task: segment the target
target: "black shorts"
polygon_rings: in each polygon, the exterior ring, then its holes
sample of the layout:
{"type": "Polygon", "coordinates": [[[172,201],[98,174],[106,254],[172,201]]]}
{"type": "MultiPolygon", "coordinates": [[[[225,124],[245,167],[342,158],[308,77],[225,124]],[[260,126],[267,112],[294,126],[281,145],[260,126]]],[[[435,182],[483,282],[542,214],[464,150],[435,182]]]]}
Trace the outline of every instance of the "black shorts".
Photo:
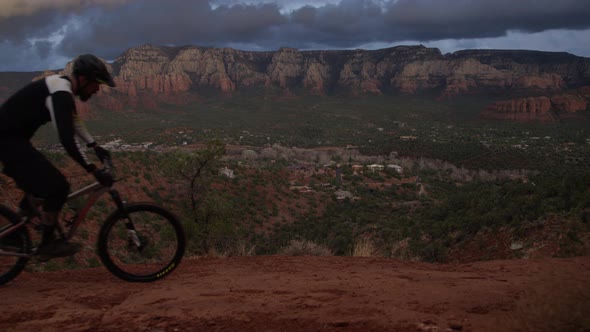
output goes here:
{"type": "Polygon", "coordinates": [[[29,141],[21,140],[0,140],[0,160],[4,167],[4,173],[13,179],[19,188],[21,188],[24,192],[32,194],[37,197],[44,199],[43,207],[46,212],[58,212],[63,206],[69,193],[70,186],[65,177],[43,154],[33,147],[29,141]]]}

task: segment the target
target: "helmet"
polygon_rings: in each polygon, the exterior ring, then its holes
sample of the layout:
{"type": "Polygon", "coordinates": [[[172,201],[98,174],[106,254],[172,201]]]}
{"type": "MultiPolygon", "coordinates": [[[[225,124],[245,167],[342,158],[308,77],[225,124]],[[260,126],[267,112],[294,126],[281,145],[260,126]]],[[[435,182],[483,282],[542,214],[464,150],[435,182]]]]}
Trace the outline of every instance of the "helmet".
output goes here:
{"type": "Polygon", "coordinates": [[[106,84],[111,87],[116,87],[112,77],[108,71],[103,61],[97,57],[93,55],[89,54],[79,55],[74,61],[72,71],[74,75],[84,75],[87,79],[96,81],[100,83],[106,84]]]}

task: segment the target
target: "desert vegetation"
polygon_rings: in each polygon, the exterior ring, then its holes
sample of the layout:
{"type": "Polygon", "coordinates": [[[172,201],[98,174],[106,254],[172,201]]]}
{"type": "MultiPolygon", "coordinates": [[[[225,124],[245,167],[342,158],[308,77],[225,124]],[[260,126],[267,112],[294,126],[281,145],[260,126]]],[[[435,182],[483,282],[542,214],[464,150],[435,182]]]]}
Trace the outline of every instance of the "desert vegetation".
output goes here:
{"type": "MultiPolygon", "coordinates": [[[[528,124],[480,121],[476,111],[489,100],[475,98],[437,103],[412,97],[384,97],[343,99],[314,97],[293,99],[269,98],[259,99],[244,95],[203,101],[198,107],[182,108],[163,105],[159,112],[126,114],[106,111],[88,123],[114,153],[122,180],[118,187],[129,200],[150,200],[170,208],[183,218],[189,237],[189,252],[194,255],[215,255],[322,254],[393,257],[404,259],[441,262],[523,257],[580,255],[588,252],[590,196],[590,147],[587,112],[577,119],[556,124],[528,124]]],[[[65,168],[78,184],[89,181],[56,146],[45,131],[35,139],[59,166],[65,168]]],[[[85,233],[89,254],[83,257],[87,265],[98,264],[92,253],[92,237],[98,225],[111,208],[109,201],[99,202],[85,233]]],[[[12,183],[0,177],[5,202],[13,203],[18,195],[7,193],[12,183]]]]}
{"type": "MultiPolygon", "coordinates": [[[[489,171],[460,168],[439,160],[380,157],[382,163],[396,163],[404,169],[401,174],[396,170],[370,171],[366,166],[377,160],[361,154],[349,164],[304,163],[304,158],[317,159],[313,151],[308,151],[302,159],[268,160],[261,157],[242,159],[228,154],[223,145],[216,143],[203,149],[165,152],[115,152],[120,174],[125,180],[117,187],[131,200],[151,200],[170,208],[182,217],[189,239],[190,255],[332,255],[375,256],[434,262],[462,261],[533,256],[540,248],[551,249],[550,256],[573,256],[588,253],[587,238],[590,222],[590,171],[547,172],[516,170],[489,171]],[[362,171],[353,171],[353,165],[364,166],[362,171]],[[351,196],[339,197],[338,192],[348,192],[351,196]]],[[[80,233],[81,240],[88,242],[86,254],[80,257],[47,263],[44,269],[83,266],[96,266],[98,262],[92,253],[95,234],[101,222],[112,209],[111,203],[106,200],[98,203],[80,233]]],[[[68,169],[75,168],[68,159],[58,154],[51,156],[68,169]]],[[[291,158],[304,152],[298,148],[291,151],[291,158]]]]}

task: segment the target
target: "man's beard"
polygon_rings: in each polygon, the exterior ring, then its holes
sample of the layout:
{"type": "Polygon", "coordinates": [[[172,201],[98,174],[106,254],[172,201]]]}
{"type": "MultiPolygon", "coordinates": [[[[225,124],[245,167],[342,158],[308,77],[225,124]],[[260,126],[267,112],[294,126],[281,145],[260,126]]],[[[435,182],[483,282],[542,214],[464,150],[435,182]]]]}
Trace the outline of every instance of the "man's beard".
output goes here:
{"type": "Polygon", "coordinates": [[[85,101],[89,100],[92,95],[93,94],[89,94],[83,91],[79,93],[79,97],[81,101],[85,102],[85,101]]]}

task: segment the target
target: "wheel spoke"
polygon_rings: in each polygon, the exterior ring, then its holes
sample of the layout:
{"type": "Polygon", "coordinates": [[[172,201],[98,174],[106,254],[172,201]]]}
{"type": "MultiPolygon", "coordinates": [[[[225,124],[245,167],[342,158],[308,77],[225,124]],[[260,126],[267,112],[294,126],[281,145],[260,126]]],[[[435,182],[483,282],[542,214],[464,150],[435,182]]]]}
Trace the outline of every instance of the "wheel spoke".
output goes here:
{"type": "Polygon", "coordinates": [[[129,207],[127,219],[120,216],[115,216],[105,224],[106,228],[102,231],[99,246],[101,257],[105,266],[118,276],[128,281],[149,281],[161,278],[176,266],[184,251],[184,234],[179,222],[172,216],[160,208],[152,206],[140,205],[141,209],[129,207]]]}
{"type": "MultiPolygon", "coordinates": [[[[30,241],[27,230],[24,228],[20,228],[0,238],[0,285],[9,281],[16,277],[24,268],[28,260],[27,254],[29,249],[30,241]]],[[[18,218],[15,214],[4,207],[0,207],[0,229],[7,229],[17,222],[18,218]]]]}

